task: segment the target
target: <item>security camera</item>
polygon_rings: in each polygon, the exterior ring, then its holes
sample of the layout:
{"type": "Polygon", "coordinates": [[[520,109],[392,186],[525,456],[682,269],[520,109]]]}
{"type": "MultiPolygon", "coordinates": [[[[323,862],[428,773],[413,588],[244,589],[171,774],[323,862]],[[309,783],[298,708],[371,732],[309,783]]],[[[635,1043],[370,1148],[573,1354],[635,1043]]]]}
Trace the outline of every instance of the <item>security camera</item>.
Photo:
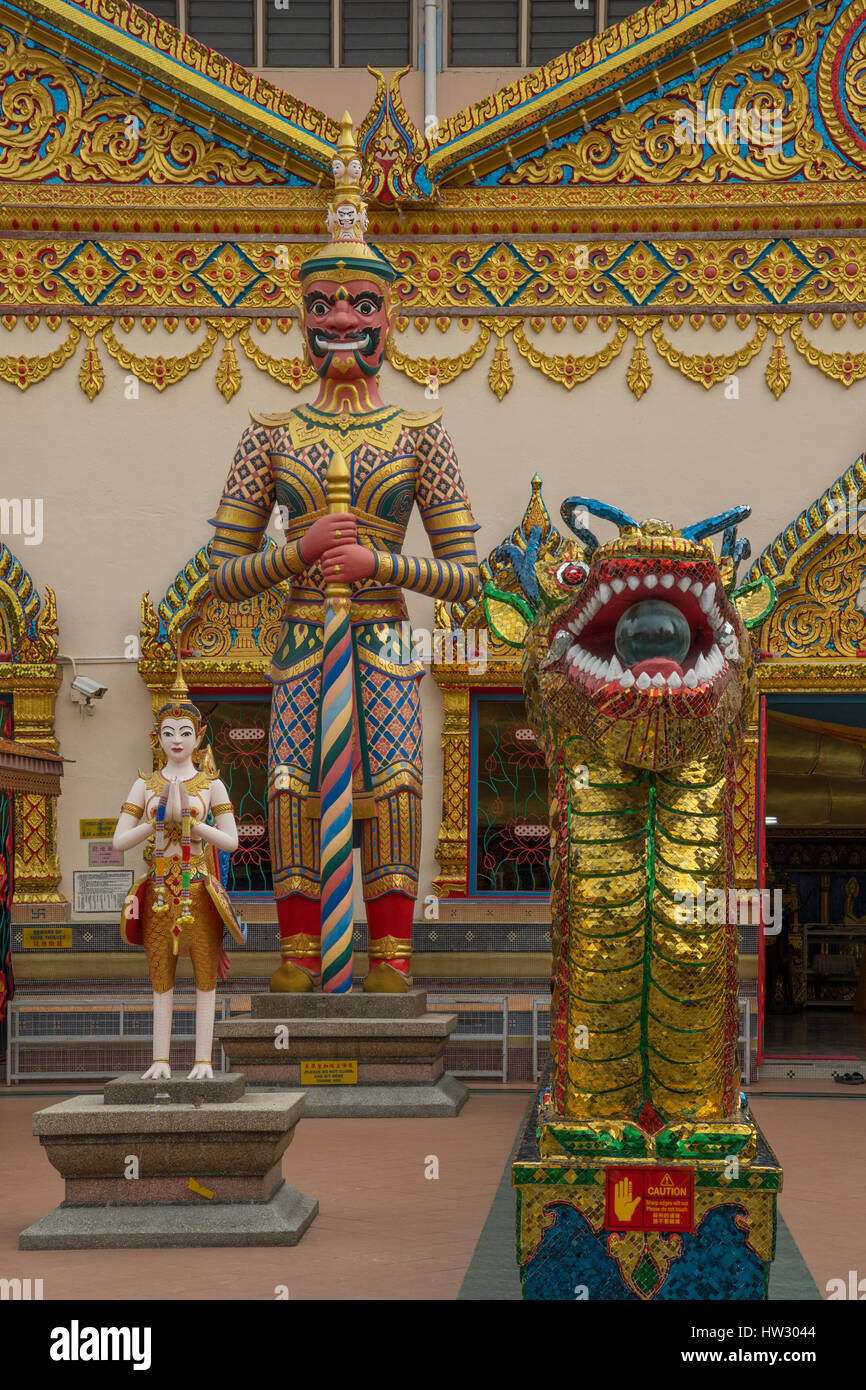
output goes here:
{"type": "Polygon", "coordinates": [[[82,706],[90,707],[94,699],[101,699],[107,692],[107,687],[85,676],[78,676],[72,681],[71,694],[73,701],[82,706]]]}

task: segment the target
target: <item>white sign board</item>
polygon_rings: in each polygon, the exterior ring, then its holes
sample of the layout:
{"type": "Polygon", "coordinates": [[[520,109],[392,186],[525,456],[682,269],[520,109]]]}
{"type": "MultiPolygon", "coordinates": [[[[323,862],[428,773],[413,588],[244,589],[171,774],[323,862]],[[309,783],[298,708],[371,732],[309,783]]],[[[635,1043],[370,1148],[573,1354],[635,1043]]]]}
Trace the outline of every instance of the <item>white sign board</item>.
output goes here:
{"type": "Polygon", "coordinates": [[[133,884],[133,869],[88,869],[73,871],[73,911],[81,914],[120,913],[125,899],[133,884]]]}

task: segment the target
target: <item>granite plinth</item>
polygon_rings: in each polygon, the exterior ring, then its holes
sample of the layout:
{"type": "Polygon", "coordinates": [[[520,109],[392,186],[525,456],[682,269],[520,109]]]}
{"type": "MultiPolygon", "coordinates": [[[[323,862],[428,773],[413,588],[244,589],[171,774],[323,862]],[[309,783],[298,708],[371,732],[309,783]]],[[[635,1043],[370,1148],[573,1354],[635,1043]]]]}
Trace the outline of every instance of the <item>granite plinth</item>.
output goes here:
{"type": "Polygon", "coordinates": [[[343,1085],[310,1086],[303,1088],[307,1101],[306,1118],[453,1118],[459,1113],[469,1094],[467,1086],[454,1076],[445,1073],[437,1082],[429,1084],[404,1084],[351,1086],[343,1085]]]}
{"type": "Polygon", "coordinates": [[[246,1201],[217,1204],[202,1201],[199,1206],[183,1203],[128,1206],[61,1206],[24,1231],[19,1238],[20,1250],[123,1249],[198,1247],[294,1246],[318,1214],[318,1203],[285,1183],[265,1202],[246,1201]]]}
{"type": "Polygon", "coordinates": [[[244,1094],[243,1076],[220,1072],[211,1079],[193,1080],[184,1077],[172,1078],[168,1080],[144,1080],[134,1072],[120,1076],[107,1083],[103,1092],[105,1105],[157,1104],[166,1103],[156,1098],[167,1096],[168,1102],[194,1105],[219,1104],[239,1100],[244,1094]]]}
{"type": "MultiPolygon", "coordinates": [[[[20,1249],[127,1248],[166,1246],[295,1244],[318,1212],[318,1203],[283,1183],[281,1159],[305,1110],[305,1098],[299,1089],[247,1095],[242,1074],[217,1087],[221,1100],[152,1102],[141,1099],[148,1089],[173,1085],[127,1077],[105,1088],[115,1096],[115,1104],[98,1095],[80,1095],[36,1113],[33,1126],[50,1162],[65,1179],[67,1196],[61,1206],[21,1234],[20,1249]]],[[[196,1096],[215,1082],[193,1083],[182,1080],[175,1094],[196,1096]]]]}
{"type": "Polygon", "coordinates": [[[242,1071],[251,1088],[299,1088],[307,1098],[307,1117],[409,1117],[457,1114],[468,1094],[463,1084],[445,1074],[444,1052],[458,1022],[457,1015],[426,1011],[426,993],[417,990],[405,995],[376,995],[353,991],[344,995],[254,995],[249,1018],[237,1018],[217,1024],[216,1034],[233,1068],[242,1071]],[[357,1062],[357,1082],[306,1084],[300,1080],[302,1063],[357,1062]]]}
{"type": "Polygon", "coordinates": [[[402,994],[383,994],[365,993],[361,990],[353,990],[343,994],[312,992],[302,994],[266,993],[255,995],[251,998],[251,1018],[290,1019],[314,1018],[326,1015],[330,1018],[359,1018],[370,1019],[417,1018],[426,1014],[426,991],[415,990],[402,994]]]}
{"type": "MultiPolygon", "coordinates": [[[[408,1061],[358,1062],[358,1086],[421,1083],[435,1082],[444,1072],[444,1060],[441,1056],[432,1062],[420,1061],[408,1061]]],[[[285,1084],[300,1088],[309,1095],[309,1087],[301,1081],[301,1061],[288,1061],[281,1065],[259,1064],[255,1062],[244,1063],[244,1077],[249,1087],[281,1085],[285,1084]]]]}
{"type": "Polygon", "coordinates": [[[105,1105],[100,1095],[75,1096],[34,1115],[34,1133],[38,1136],[52,1165],[66,1178],[124,1177],[129,1155],[137,1159],[139,1177],[197,1177],[199,1173],[230,1175],[261,1176],[272,1168],[292,1141],[295,1126],[304,1111],[304,1097],[298,1090],[275,1093],[244,1094],[240,1101],[211,1106],[175,1105],[105,1105]]]}
{"type": "Polygon", "coordinates": [[[268,1200],[283,1183],[279,1160],[262,1176],[256,1174],[247,1176],[198,1172],[194,1178],[179,1176],[151,1176],[131,1181],[113,1176],[73,1178],[67,1176],[64,1208],[74,1205],[155,1203],[176,1202],[198,1204],[204,1201],[228,1202],[268,1200]]]}

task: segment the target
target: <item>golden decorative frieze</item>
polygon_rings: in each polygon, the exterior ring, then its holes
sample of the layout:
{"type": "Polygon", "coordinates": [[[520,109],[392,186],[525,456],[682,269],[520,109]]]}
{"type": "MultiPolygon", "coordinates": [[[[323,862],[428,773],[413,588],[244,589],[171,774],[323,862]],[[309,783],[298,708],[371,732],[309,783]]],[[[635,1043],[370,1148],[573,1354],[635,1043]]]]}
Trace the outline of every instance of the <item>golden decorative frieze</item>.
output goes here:
{"type": "Polygon", "coordinates": [[[767,576],[774,584],[778,602],[771,616],[759,630],[757,644],[761,652],[758,674],[761,692],[866,692],[866,663],[861,654],[866,648],[866,618],[858,605],[866,571],[866,546],[862,508],[866,500],[866,456],[862,456],[787,526],[755,560],[746,578],[753,581],[767,576]]]}
{"type": "MultiPolygon", "coordinates": [[[[813,12],[811,0],[775,3],[770,19],[756,10],[754,0],[722,0],[709,4],[694,0],[667,0],[661,4],[651,5],[497,91],[441,123],[439,139],[428,163],[432,172],[442,178],[459,178],[466,183],[502,161],[490,146],[507,144],[518,153],[529,140],[545,133],[549,139],[560,134],[563,120],[578,111],[587,122],[616,108],[618,104],[647,94],[706,62],[701,46],[705,40],[714,61],[729,47],[719,43],[719,30],[729,30],[735,48],[765,34],[772,25],[813,12]]],[[[825,24],[830,22],[841,0],[834,0],[819,12],[825,24]]]]}
{"type": "MultiPolygon", "coordinates": [[[[137,93],[152,106],[159,105],[172,122],[180,105],[184,105],[209,134],[237,142],[250,169],[257,154],[269,159],[285,181],[295,181],[300,174],[312,182],[328,164],[339,126],[327,115],[141,9],[116,0],[28,0],[24,32],[37,54],[60,46],[62,60],[70,67],[80,67],[92,81],[114,81],[121,91],[130,81],[130,70],[137,74],[137,93]]],[[[22,28],[20,7],[0,3],[0,22],[18,33],[22,28]]],[[[172,160],[169,177],[175,172],[172,160]]]]}
{"type": "MultiPolygon", "coordinates": [[[[59,750],[54,728],[56,695],[61,683],[58,656],[58,633],[55,594],[47,585],[41,598],[24,566],[5,544],[0,543],[0,652],[6,658],[0,662],[0,693],[11,706],[11,721],[7,702],[0,702],[0,731],[8,721],[9,750],[36,749],[49,756],[59,750]]],[[[60,872],[57,847],[57,801],[62,764],[58,758],[38,758],[37,771],[24,769],[19,756],[19,769],[0,780],[0,784],[14,791],[13,832],[14,860],[14,904],[66,901],[59,891],[60,872]]]]}
{"type": "MultiPolygon", "coordinates": [[[[688,352],[667,337],[687,323],[697,332],[707,323],[707,314],[668,314],[540,315],[536,308],[521,314],[436,316],[438,331],[446,334],[454,323],[477,334],[468,347],[458,354],[414,355],[398,342],[413,321],[409,315],[400,314],[386,353],[391,367],[427,389],[434,400],[439,390],[487,359],[487,385],[500,402],[515,383],[515,364],[509,354],[509,338],[527,367],[569,391],[612,366],[632,337],[633,349],[624,371],[625,385],[639,401],[651,387],[655,376],[646,343],[650,342],[659,361],[702,388],[722,387],[756,360],[772,334],[764,369],[765,386],[778,401],[793,378],[783,339],[788,334],[801,361],[847,388],[866,378],[866,353],[852,350],[830,352],[809,341],[804,323],[819,325],[824,314],[712,314],[708,320],[716,331],[731,323],[751,334],[742,345],[726,353],[688,352]],[[582,334],[591,318],[609,339],[593,353],[548,353],[530,340],[549,324],[560,334],[567,326],[582,334]]],[[[56,333],[66,322],[68,334],[52,353],[0,355],[0,378],[23,391],[41,382],[72,359],[83,338],[78,374],[79,385],[92,403],[100,394],[106,381],[100,343],[122,371],[160,393],[180,382],[211,359],[222,342],[214,373],[214,383],[226,402],[230,402],[243,382],[243,361],[297,392],[310,383],[313,372],[302,357],[269,354],[255,336],[268,330],[274,319],[225,316],[184,319],[190,332],[205,334],[188,353],[144,354],[130,350],[119,338],[138,322],[151,334],[158,328],[174,335],[180,320],[175,316],[73,315],[5,315],[0,321],[10,332],[21,320],[30,330],[43,321],[56,333]]],[[[830,316],[834,327],[864,327],[866,316],[860,312],[830,316]]],[[[414,323],[423,332],[430,320],[419,314],[414,323]]],[[[285,332],[289,319],[276,320],[285,332]]]]}
{"type": "MultiPolygon", "coordinates": [[[[519,164],[500,178],[500,183],[565,184],[580,182],[620,183],[649,178],[655,185],[672,182],[719,183],[731,180],[754,182],[801,177],[807,180],[858,179],[862,171],[831,151],[823,149],[806,80],[835,7],[831,5],[802,15],[795,28],[778,28],[760,44],[723,61],[716,70],[670,90],[657,100],[643,100],[637,109],[614,115],[578,138],[519,164]],[[778,142],[762,136],[774,134],[768,118],[762,128],[759,115],[772,111],[774,102],[778,111],[778,142]],[[700,130],[702,114],[708,112],[703,121],[707,141],[686,138],[700,130]],[[775,85],[770,78],[774,73],[785,79],[775,85]]],[[[856,67],[850,77],[855,84],[860,80],[856,67]]]]}
{"type": "Polygon", "coordinates": [[[4,181],[28,182],[61,178],[65,183],[92,182],[126,184],[218,181],[221,185],[285,183],[286,173],[204,138],[191,126],[154,110],[122,88],[28,44],[9,30],[0,28],[0,85],[5,85],[5,100],[0,112],[0,143],[4,148],[2,174],[4,181]]]}
{"type": "MultiPolygon", "coordinates": [[[[854,179],[711,185],[632,183],[612,185],[521,185],[439,189],[436,204],[411,209],[370,208],[370,237],[377,245],[429,243],[446,234],[489,245],[514,236],[529,242],[550,237],[570,246],[575,237],[684,237],[694,233],[732,232],[753,237],[786,234],[855,232],[866,201],[866,179],[861,168],[854,179]]],[[[311,188],[302,186],[193,184],[165,185],[41,184],[4,182],[2,226],[17,221],[20,230],[67,237],[106,230],[145,242],[156,231],[170,246],[172,240],[199,238],[214,249],[230,235],[243,239],[266,235],[292,248],[313,243],[322,213],[311,188]]]]}
{"type": "Polygon", "coordinates": [[[155,607],[147,591],[142,597],[139,673],[150,692],[154,709],[165,699],[173,681],[177,648],[194,653],[184,659],[184,674],[190,688],[203,695],[210,691],[265,689],[268,683],[267,670],[277,642],[288,584],[282,583],[251,598],[229,604],[218,598],[208,587],[208,548],[203,546],[186,563],[155,607]]]}
{"type": "MultiPolygon", "coordinates": [[[[491,243],[480,235],[451,242],[382,236],[377,246],[399,271],[394,292],[398,313],[460,315],[656,313],[817,312],[860,311],[866,299],[866,253],[861,235],[806,233],[715,238],[640,234],[610,237],[578,229],[567,238],[506,236],[491,243]]],[[[65,236],[43,234],[0,237],[0,265],[6,313],[135,316],[153,314],[285,317],[300,312],[299,265],[314,243],[174,236],[65,236]]]]}
{"type": "Polygon", "coordinates": [[[866,648],[866,619],[855,604],[866,570],[866,548],[863,537],[855,533],[827,536],[804,560],[796,575],[796,582],[788,586],[777,585],[778,602],[773,614],[761,630],[761,646],[773,657],[807,658],[824,652],[830,660],[857,660],[860,650],[866,648]]]}

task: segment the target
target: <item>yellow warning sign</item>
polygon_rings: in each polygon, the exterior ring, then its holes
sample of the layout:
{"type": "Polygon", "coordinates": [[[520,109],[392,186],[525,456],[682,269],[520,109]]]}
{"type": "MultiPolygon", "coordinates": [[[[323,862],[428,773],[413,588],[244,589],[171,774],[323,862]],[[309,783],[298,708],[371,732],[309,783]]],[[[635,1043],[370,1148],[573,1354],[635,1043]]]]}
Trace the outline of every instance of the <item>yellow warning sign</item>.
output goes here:
{"type": "Polygon", "coordinates": [[[80,819],[80,838],[87,840],[111,840],[117,827],[118,817],[99,819],[80,819]]]}
{"type": "Polygon", "coordinates": [[[300,1083],[303,1085],[358,1084],[358,1060],[328,1060],[300,1061],[300,1083]]]}
{"type": "Polygon", "coordinates": [[[71,927],[24,927],[23,932],[23,949],[71,949],[73,944],[71,927]]]}

